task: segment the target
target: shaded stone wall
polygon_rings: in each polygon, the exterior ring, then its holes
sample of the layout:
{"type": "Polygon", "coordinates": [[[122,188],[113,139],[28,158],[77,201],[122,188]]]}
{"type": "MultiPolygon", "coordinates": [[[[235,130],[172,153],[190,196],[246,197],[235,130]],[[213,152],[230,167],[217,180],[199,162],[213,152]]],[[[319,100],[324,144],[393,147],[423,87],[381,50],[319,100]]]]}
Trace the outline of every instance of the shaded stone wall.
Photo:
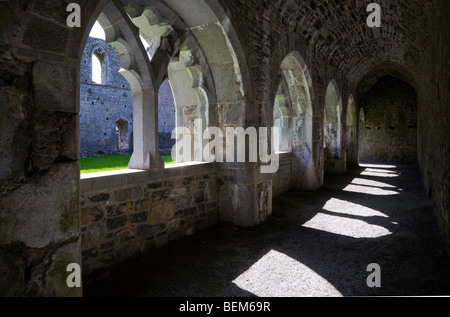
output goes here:
{"type": "Polygon", "coordinates": [[[277,197],[293,188],[295,184],[293,180],[293,168],[292,163],[293,157],[293,153],[286,154],[280,154],[280,163],[278,171],[273,175],[272,184],[272,197],[277,197]]]}
{"type": "Polygon", "coordinates": [[[198,166],[182,167],[175,169],[167,169],[158,173],[136,172],[114,176],[87,178],[81,179],[81,245],[83,265],[83,274],[87,275],[96,269],[105,268],[120,261],[164,245],[168,242],[181,237],[192,235],[198,230],[204,229],[218,223],[218,217],[217,176],[212,164],[198,166]]]}
{"type": "Polygon", "coordinates": [[[450,125],[449,121],[450,115],[450,66],[449,62],[450,50],[450,32],[450,1],[440,0],[435,8],[434,17],[423,30],[432,36],[422,59],[416,66],[420,72],[417,83],[419,115],[418,132],[419,162],[426,187],[433,200],[434,208],[447,248],[450,254],[450,125]]]}
{"type": "Polygon", "coordinates": [[[360,160],[367,162],[387,162],[412,163],[417,161],[417,107],[416,94],[413,88],[407,84],[395,78],[387,76],[383,78],[367,93],[362,111],[360,126],[360,160]]]}
{"type": "MultiPolygon", "coordinates": [[[[1,1],[0,6],[0,110],[1,147],[0,182],[0,296],[82,296],[82,288],[69,288],[66,283],[67,275],[66,267],[71,263],[81,263],[79,232],[79,126],[77,102],[77,89],[79,64],[77,60],[82,36],[81,30],[70,29],[66,23],[66,2],[44,1],[1,1]],[[69,44],[69,38],[78,39],[78,44],[69,44]]],[[[95,13],[99,1],[83,1],[83,12],[95,13]]],[[[90,19],[84,15],[86,25],[90,19]]]]}

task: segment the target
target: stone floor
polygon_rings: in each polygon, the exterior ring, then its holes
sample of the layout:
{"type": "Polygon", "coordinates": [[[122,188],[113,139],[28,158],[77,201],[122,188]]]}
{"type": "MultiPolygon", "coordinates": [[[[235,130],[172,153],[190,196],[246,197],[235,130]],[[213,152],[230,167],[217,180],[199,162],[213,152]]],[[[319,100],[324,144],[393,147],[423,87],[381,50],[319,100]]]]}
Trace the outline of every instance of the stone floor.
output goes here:
{"type": "Polygon", "coordinates": [[[215,227],[173,243],[144,257],[130,261],[86,280],[84,286],[84,296],[123,296],[182,297],[199,296],[223,297],[260,296],[293,297],[310,296],[450,295],[450,261],[444,248],[431,206],[431,202],[421,185],[421,179],[415,166],[366,165],[349,171],[347,175],[327,176],[323,188],[315,192],[292,191],[273,200],[273,216],[263,225],[249,229],[242,229],[226,226],[215,227]],[[381,271],[381,288],[371,288],[367,286],[368,271],[367,266],[372,263],[380,264],[381,271]]]}

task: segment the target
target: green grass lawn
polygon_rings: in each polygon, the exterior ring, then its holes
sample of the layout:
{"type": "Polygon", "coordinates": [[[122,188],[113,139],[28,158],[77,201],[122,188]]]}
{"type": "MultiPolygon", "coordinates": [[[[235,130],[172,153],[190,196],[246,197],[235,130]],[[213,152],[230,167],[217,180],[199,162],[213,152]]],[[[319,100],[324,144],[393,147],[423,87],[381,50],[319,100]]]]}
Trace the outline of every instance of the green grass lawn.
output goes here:
{"type": "MultiPolygon", "coordinates": [[[[81,167],[81,174],[110,171],[124,169],[128,169],[128,164],[131,158],[131,155],[120,155],[109,155],[88,157],[80,159],[81,167]]],[[[170,156],[161,156],[165,164],[171,164],[175,163],[170,156]]]]}

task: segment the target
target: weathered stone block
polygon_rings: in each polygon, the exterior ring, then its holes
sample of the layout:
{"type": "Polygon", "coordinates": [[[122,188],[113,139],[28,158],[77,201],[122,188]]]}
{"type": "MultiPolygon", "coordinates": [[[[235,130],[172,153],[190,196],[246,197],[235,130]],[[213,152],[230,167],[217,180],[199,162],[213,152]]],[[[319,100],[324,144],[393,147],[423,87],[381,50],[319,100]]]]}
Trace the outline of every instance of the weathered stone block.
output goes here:
{"type": "Polygon", "coordinates": [[[90,224],[92,222],[98,221],[102,219],[104,215],[104,213],[101,209],[97,207],[93,207],[93,208],[86,209],[82,209],[80,213],[80,218],[81,224],[82,226],[90,224]]]}
{"type": "MultiPolygon", "coordinates": [[[[36,96],[36,105],[40,110],[66,112],[73,113],[77,113],[76,100],[76,67],[70,68],[66,66],[57,65],[44,63],[45,62],[38,62],[34,64],[33,71],[33,77],[34,89],[36,96]]],[[[36,36],[39,38],[42,36],[36,36]]]]}
{"type": "Polygon", "coordinates": [[[130,188],[122,189],[114,191],[114,196],[116,200],[116,201],[121,202],[136,199],[142,197],[143,193],[142,188],[140,187],[134,187],[130,188]]]}
{"type": "Polygon", "coordinates": [[[195,215],[197,211],[197,208],[195,207],[191,207],[193,208],[187,208],[184,210],[184,214],[187,216],[188,215],[195,215]]]}
{"type": "Polygon", "coordinates": [[[134,231],[128,227],[117,232],[115,236],[115,241],[120,244],[121,244],[127,241],[132,240],[135,236],[134,231]]]}
{"type": "Polygon", "coordinates": [[[0,201],[0,237],[2,244],[7,244],[13,241],[21,241],[31,248],[43,248],[52,243],[61,243],[77,237],[79,233],[79,217],[80,213],[78,199],[78,163],[60,163],[54,164],[46,174],[35,181],[24,184],[14,191],[14,195],[3,197],[0,201]]]}
{"type": "Polygon", "coordinates": [[[141,225],[137,227],[137,235],[138,237],[151,236],[162,231],[166,228],[166,225],[164,224],[159,224],[155,225],[141,225]]]}
{"type": "Polygon", "coordinates": [[[143,200],[137,201],[135,205],[135,210],[138,212],[142,211],[146,211],[150,210],[150,201],[149,199],[145,199],[143,200]]]}
{"type": "Polygon", "coordinates": [[[146,186],[146,189],[149,190],[157,189],[162,187],[163,185],[163,183],[161,182],[154,182],[156,183],[151,183],[146,186]]]}
{"type": "Polygon", "coordinates": [[[107,212],[106,213],[108,217],[121,216],[119,215],[129,214],[133,212],[134,210],[134,203],[132,202],[128,202],[126,203],[125,203],[113,206],[107,206],[106,208],[107,212]]]}
{"type": "Polygon", "coordinates": [[[194,200],[196,204],[200,204],[204,202],[205,200],[205,192],[203,191],[198,191],[195,196],[194,200]]]}
{"type": "Polygon", "coordinates": [[[87,239],[90,244],[98,243],[104,236],[105,232],[104,225],[103,223],[95,223],[91,225],[90,224],[87,234],[87,239]]]}
{"type": "Polygon", "coordinates": [[[124,227],[127,223],[127,216],[119,216],[121,217],[110,218],[112,219],[107,219],[106,223],[108,232],[109,231],[112,231],[119,228],[124,227]]]}
{"type": "Polygon", "coordinates": [[[206,187],[206,182],[204,181],[199,181],[197,184],[198,191],[199,190],[204,190],[206,187]]]}
{"type": "Polygon", "coordinates": [[[205,201],[208,201],[217,200],[218,196],[217,184],[214,182],[209,181],[209,182],[206,183],[206,187],[204,191],[205,195],[205,201]]]}
{"type": "Polygon", "coordinates": [[[162,203],[152,207],[150,214],[149,213],[148,223],[151,224],[165,223],[174,217],[174,205],[171,203],[162,203]]]}
{"type": "Polygon", "coordinates": [[[178,230],[181,226],[181,220],[180,218],[176,218],[168,222],[167,226],[167,230],[168,232],[172,232],[178,230]]]}
{"type": "Polygon", "coordinates": [[[68,28],[33,15],[30,15],[24,33],[22,41],[26,46],[32,47],[37,50],[51,51],[63,54],[65,51],[65,45],[69,36],[70,29],[68,28]]]}
{"type": "Polygon", "coordinates": [[[91,258],[96,258],[99,254],[98,248],[92,248],[84,251],[82,251],[82,255],[83,261],[85,261],[91,258]]]}
{"type": "Polygon", "coordinates": [[[148,213],[147,211],[136,214],[130,215],[130,222],[133,223],[140,223],[147,222],[148,217],[148,213]]]}
{"type": "Polygon", "coordinates": [[[185,210],[183,209],[179,209],[181,210],[177,210],[174,215],[176,217],[183,217],[185,214],[185,210]]]}
{"type": "Polygon", "coordinates": [[[101,244],[100,248],[102,251],[105,250],[109,250],[113,249],[113,248],[115,244],[114,240],[109,240],[111,241],[106,242],[102,244],[101,244]]]}
{"type": "Polygon", "coordinates": [[[100,194],[92,196],[89,196],[89,199],[90,201],[95,203],[107,201],[110,199],[110,195],[107,193],[100,193],[100,194]]]}
{"type": "Polygon", "coordinates": [[[152,193],[152,199],[154,203],[156,203],[166,199],[169,197],[169,191],[167,190],[161,190],[152,193]]]}
{"type": "Polygon", "coordinates": [[[67,6],[67,2],[55,3],[54,1],[46,0],[40,0],[42,1],[33,2],[32,8],[32,12],[51,20],[56,23],[63,25],[66,25],[66,20],[68,14],[66,10],[67,6]]]}
{"type": "Polygon", "coordinates": [[[182,180],[183,185],[190,185],[192,183],[193,179],[193,177],[187,177],[183,178],[183,182],[182,180]]]}

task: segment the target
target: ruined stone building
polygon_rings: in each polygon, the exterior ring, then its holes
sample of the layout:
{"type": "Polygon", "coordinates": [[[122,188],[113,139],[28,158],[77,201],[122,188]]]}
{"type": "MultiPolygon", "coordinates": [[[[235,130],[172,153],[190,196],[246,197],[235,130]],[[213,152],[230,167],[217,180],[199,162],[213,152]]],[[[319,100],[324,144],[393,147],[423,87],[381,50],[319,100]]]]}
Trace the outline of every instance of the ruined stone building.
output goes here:
{"type": "MultiPolygon", "coordinates": [[[[133,147],[133,94],[129,83],[120,73],[120,58],[116,50],[101,39],[88,37],[80,67],[80,133],[80,148],[82,156],[89,156],[101,154],[132,153],[133,147]],[[96,60],[98,61],[99,69],[92,68],[96,60]],[[98,78],[94,77],[98,71],[98,78]]],[[[158,122],[161,122],[158,130],[160,151],[166,154],[170,154],[170,150],[175,142],[171,137],[172,131],[175,127],[175,108],[170,85],[168,80],[161,85],[159,92],[158,122]]]]}
{"type": "MultiPolygon", "coordinates": [[[[280,202],[274,203],[276,197],[309,195],[326,203],[323,188],[327,176],[335,184],[361,162],[407,164],[420,172],[420,185],[433,206],[425,219],[435,219],[446,248],[450,251],[450,94],[450,2],[446,0],[372,1],[294,0],[89,0],[73,1],[80,5],[79,27],[69,22],[77,22],[77,8],[68,10],[69,0],[0,1],[0,296],[81,296],[83,287],[67,287],[68,264],[81,265],[84,277],[135,257],[162,249],[173,243],[223,224],[253,229],[268,223],[280,202]],[[127,171],[80,177],[79,155],[122,151],[133,153],[127,171]],[[159,151],[171,149],[170,136],[174,127],[184,140],[178,165],[164,166],[159,151]],[[96,20],[105,31],[105,42],[87,38],[96,20]],[[160,94],[161,89],[173,92],[173,106],[164,116],[159,103],[172,94],[160,94]],[[381,25],[372,25],[371,10],[367,10],[371,1],[379,4],[381,25]],[[102,66],[101,76],[94,82],[90,70],[93,56],[102,66]],[[142,39],[155,48],[150,59],[142,39]]],[[[389,185],[379,185],[377,191],[401,195],[389,185]]],[[[290,244],[307,247],[309,241],[291,239],[290,244]]],[[[371,210],[386,197],[373,195],[371,210]]],[[[365,221],[384,225],[385,218],[372,217],[365,221]]],[[[348,241],[348,250],[354,242],[340,237],[329,241],[348,241]]],[[[333,275],[323,271],[322,276],[333,282],[333,275]]],[[[353,219],[364,222],[364,216],[352,214],[353,219]]],[[[335,282],[344,294],[345,285],[335,282]]],[[[398,226],[393,219],[386,227],[398,226]]]]}

